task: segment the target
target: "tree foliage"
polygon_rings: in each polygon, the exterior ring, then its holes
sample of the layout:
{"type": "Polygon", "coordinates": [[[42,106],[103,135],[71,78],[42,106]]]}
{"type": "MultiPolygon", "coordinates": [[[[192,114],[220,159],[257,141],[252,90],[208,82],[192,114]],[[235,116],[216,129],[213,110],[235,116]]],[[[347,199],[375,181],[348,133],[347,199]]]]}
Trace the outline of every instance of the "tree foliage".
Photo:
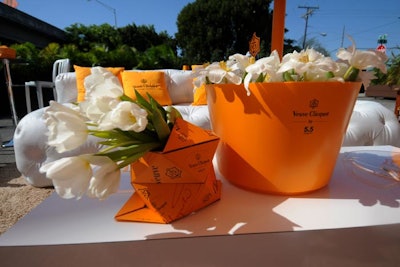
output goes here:
{"type": "Polygon", "coordinates": [[[305,47],[308,48],[312,48],[326,56],[330,56],[330,55],[329,51],[326,50],[318,40],[316,37],[312,37],[314,38],[307,39],[305,43],[305,47]]]}
{"type": "Polygon", "coordinates": [[[387,63],[387,73],[382,73],[379,69],[375,68],[374,68],[376,79],[372,80],[371,84],[376,85],[380,84],[383,85],[387,85],[395,87],[398,87],[400,84],[400,55],[395,55],[393,52],[387,63]]]}
{"type": "MultiPolygon", "coordinates": [[[[62,44],[51,43],[42,50],[37,49],[33,44],[29,43],[12,45],[17,51],[17,56],[24,64],[13,66],[16,79],[20,82],[31,80],[50,80],[52,67],[54,61],[61,58],[69,58],[73,64],[84,66],[119,66],[128,69],[138,68],[143,69],[181,68],[183,64],[195,64],[213,61],[225,60],[230,55],[236,53],[245,54],[248,50],[250,39],[255,32],[261,39],[261,52],[259,56],[269,55],[270,49],[272,14],[270,7],[272,0],[198,0],[184,7],[177,18],[178,31],[174,39],[165,32],[157,33],[153,25],[139,25],[131,24],[117,29],[108,24],[86,26],[81,24],[73,24],[65,29],[67,36],[66,42],[62,44]]],[[[293,40],[286,40],[286,51],[293,48],[293,40]]]]}
{"type": "Polygon", "coordinates": [[[82,24],[73,24],[65,29],[67,35],[67,43],[71,43],[77,45],[81,51],[88,51],[94,46],[102,45],[106,47],[110,50],[114,49],[120,45],[122,41],[117,29],[108,24],[96,25],[86,26],[82,24]]]}
{"type": "Polygon", "coordinates": [[[397,55],[392,54],[392,56],[388,63],[389,65],[387,73],[387,78],[386,83],[389,85],[396,85],[396,86],[400,85],[400,55],[395,56],[397,55]]]}
{"type": "Polygon", "coordinates": [[[172,68],[181,68],[181,63],[176,52],[176,41],[165,32],[157,33],[152,25],[148,26],[137,26],[133,24],[116,29],[108,24],[87,26],[80,24],[74,24],[65,29],[67,33],[67,41],[63,44],[51,43],[41,50],[37,48],[31,43],[14,44],[10,46],[17,50],[17,56],[21,64],[12,64],[12,70],[15,83],[21,84],[25,81],[34,80],[51,80],[52,67],[55,60],[62,58],[69,58],[73,64],[84,66],[119,66],[128,69],[138,68],[145,69],[172,68]]]}
{"type": "Polygon", "coordinates": [[[162,68],[168,66],[172,68],[176,68],[180,67],[180,63],[177,58],[175,40],[165,32],[157,33],[153,25],[147,26],[138,26],[132,24],[116,29],[108,24],[87,26],[80,24],[74,24],[66,28],[68,39],[69,47],[68,51],[73,53],[69,56],[75,64],[89,66],[93,65],[108,66],[121,66],[127,69],[138,68],[162,68]],[[154,64],[151,64],[147,58],[146,54],[160,46],[166,47],[157,54],[159,58],[154,59],[154,64]],[[166,63],[160,66],[159,62],[166,63]],[[84,54],[79,54],[80,50],[84,54]]]}
{"type": "Polygon", "coordinates": [[[261,39],[262,49],[264,53],[269,49],[271,38],[271,34],[272,16],[269,7],[271,1],[265,0],[198,0],[185,6],[179,14],[177,20],[178,32],[176,35],[177,42],[182,54],[184,61],[190,64],[202,63],[202,62],[223,60],[233,53],[240,53],[244,54],[248,51],[249,41],[255,32],[261,39]]]}
{"type": "Polygon", "coordinates": [[[147,26],[141,25],[143,26],[137,26],[134,24],[132,24],[118,29],[119,32],[124,44],[133,47],[138,51],[143,52],[150,48],[154,46],[165,45],[170,47],[171,49],[176,50],[175,40],[171,37],[165,31],[157,33],[153,25],[147,26]]]}

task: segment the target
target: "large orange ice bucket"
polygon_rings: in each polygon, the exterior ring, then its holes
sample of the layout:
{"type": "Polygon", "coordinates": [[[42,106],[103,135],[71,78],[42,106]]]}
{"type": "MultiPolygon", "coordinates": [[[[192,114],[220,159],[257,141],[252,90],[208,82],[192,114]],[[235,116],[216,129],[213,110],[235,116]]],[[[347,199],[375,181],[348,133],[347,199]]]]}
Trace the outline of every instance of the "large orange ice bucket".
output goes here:
{"type": "Polygon", "coordinates": [[[321,188],[328,184],[333,171],[361,84],[357,82],[288,82],[284,83],[250,83],[250,96],[247,95],[243,85],[224,84],[220,85],[206,85],[207,98],[213,131],[221,138],[216,154],[219,171],[228,181],[240,187],[254,191],[279,194],[298,194],[313,191],[321,188]]]}

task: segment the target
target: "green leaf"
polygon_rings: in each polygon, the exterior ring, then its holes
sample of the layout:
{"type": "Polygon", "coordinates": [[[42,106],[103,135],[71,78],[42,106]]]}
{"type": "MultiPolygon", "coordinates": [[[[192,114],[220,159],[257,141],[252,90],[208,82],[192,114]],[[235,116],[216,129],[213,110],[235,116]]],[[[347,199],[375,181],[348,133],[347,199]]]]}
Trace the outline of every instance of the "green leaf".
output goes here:
{"type": "Polygon", "coordinates": [[[292,72],[288,71],[287,71],[283,73],[283,80],[286,81],[294,81],[294,79],[292,77],[292,72]]]}
{"type": "Polygon", "coordinates": [[[329,79],[334,77],[334,73],[332,71],[328,71],[326,74],[326,77],[329,79]]]}
{"type": "Polygon", "coordinates": [[[150,103],[136,90],[135,91],[136,101],[141,107],[145,109],[149,112],[151,112],[152,108],[150,103]]]}
{"type": "Polygon", "coordinates": [[[263,82],[265,78],[265,76],[261,73],[256,80],[256,82],[263,82]]]}
{"type": "Polygon", "coordinates": [[[345,81],[355,81],[357,78],[360,70],[352,66],[345,72],[344,77],[343,77],[345,81]]]}
{"type": "Polygon", "coordinates": [[[97,131],[99,130],[93,131],[95,130],[90,131],[90,134],[97,137],[104,139],[115,139],[122,140],[129,139],[123,131],[118,131],[114,129],[115,130],[103,131],[97,131]]]}
{"type": "Polygon", "coordinates": [[[172,106],[168,106],[167,108],[166,106],[167,116],[167,122],[171,129],[174,124],[177,118],[182,118],[182,117],[181,113],[174,107],[172,106]]]}
{"type": "Polygon", "coordinates": [[[153,131],[150,131],[146,129],[144,131],[140,132],[128,131],[124,132],[124,133],[129,140],[138,140],[142,142],[153,142],[157,140],[157,136],[155,135],[153,131]]]}
{"type": "Polygon", "coordinates": [[[160,112],[162,115],[164,120],[166,121],[167,119],[167,113],[165,109],[148,93],[147,94],[147,95],[149,99],[150,105],[151,103],[152,110],[156,110],[160,111],[160,112]]]}
{"type": "Polygon", "coordinates": [[[164,144],[168,138],[170,134],[170,129],[167,123],[164,119],[162,114],[161,113],[158,109],[155,109],[153,115],[153,125],[160,141],[164,144]]]}
{"type": "Polygon", "coordinates": [[[99,152],[94,155],[102,156],[106,156],[116,162],[120,161],[125,160],[128,158],[130,158],[139,153],[145,153],[152,150],[160,147],[160,143],[156,142],[151,142],[153,143],[139,144],[131,145],[131,146],[111,151],[99,152]]]}
{"type": "Polygon", "coordinates": [[[120,169],[136,161],[145,155],[148,151],[144,152],[143,152],[132,155],[128,157],[124,160],[119,163],[118,166],[120,169]]]}
{"type": "Polygon", "coordinates": [[[133,100],[133,99],[128,96],[124,94],[120,97],[121,102],[122,101],[136,102],[133,100]]]}

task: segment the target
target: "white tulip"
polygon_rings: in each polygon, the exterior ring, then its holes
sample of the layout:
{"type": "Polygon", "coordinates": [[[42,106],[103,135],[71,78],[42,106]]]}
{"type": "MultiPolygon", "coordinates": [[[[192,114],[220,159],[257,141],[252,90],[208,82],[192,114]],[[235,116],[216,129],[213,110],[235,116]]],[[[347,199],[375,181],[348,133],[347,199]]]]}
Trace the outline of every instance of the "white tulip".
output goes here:
{"type": "Polygon", "coordinates": [[[238,53],[230,56],[227,62],[227,67],[232,70],[236,70],[237,69],[243,71],[247,68],[246,67],[254,63],[254,59],[253,61],[250,56],[239,54],[238,53]]]}
{"type": "Polygon", "coordinates": [[[114,98],[120,98],[123,94],[123,88],[120,82],[116,76],[106,69],[101,67],[95,67],[91,69],[91,74],[85,78],[84,85],[86,90],[85,93],[85,99],[97,98],[98,97],[106,96],[114,98]]]}
{"type": "Polygon", "coordinates": [[[236,57],[232,56],[229,62],[230,65],[226,64],[223,62],[215,62],[211,64],[204,68],[199,68],[194,71],[194,75],[197,77],[194,80],[194,85],[197,89],[200,86],[205,83],[211,83],[215,84],[224,83],[242,84],[242,77],[245,70],[244,67],[243,59],[236,54],[236,57]]]}
{"type": "Polygon", "coordinates": [[[121,101],[123,102],[118,103],[116,107],[105,115],[99,124],[98,128],[101,130],[111,130],[115,128],[118,128],[124,131],[132,131],[139,132],[143,131],[146,127],[148,122],[147,117],[147,112],[135,103],[126,101],[121,101]]]}
{"type": "Polygon", "coordinates": [[[224,70],[221,66],[219,62],[215,62],[206,67],[207,74],[208,78],[211,83],[223,83],[223,80],[226,74],[226,70],[224,70]]]}
{"type": "Polygon", "coordinates": [[[279,56],[276,50],[274,50],[269,57],[262,58],[256,61],[255,63],[248,66],[245,69],[247,73],[244,79],[244,85],[248,95],[250,94],[249,87],[249,82],[255,82],[259,79],[260,75],[264,76],[262,82],[275,82],[282,81],[282,74],[277,75],[277,71],[280,65],[280,61],[279,56]]]}
{"type": "Polygon", "coordinates": [[[95,123],[100,123],[100,122],[106,114],[114,109],[121,100],[117,99],[107,96],[103,96],[101,97],[92,98],[90,99],[79,103],[79,106],[82,113],[91,121],[95,123]]]}
{"type": "Polygon", "coordinates": [[[369,71],[361,71],[358,76],[359,79],[363,84],[366,89],[370,84],[372,82],[370,81],[376,78],[375,74],[373,72],[369,71]]]}
{"type": "Polygon", "coordinates": [[[106,199],[110,195],[118,191],[120,180],[120,170],[118,166],[114,161],[107,157],[95,156],[91,160],[91,162],[94,166],[94,174],[90,181],[89,189],[87,193],[89,197],[93,197],[97,198],[101,200],[106,199]]]}
{"type": "Polygon", "coordinates": [[[298,81],[328,81],[331,77],[327,76],[327,72],[334,72],[338,70],[339,66],[330,57],[326,57],[322,54],[313,49],[307,49],[300,52],[289,53],[284,56],[280,67],[277,73],[283,74],[286,72],[294,71],[294,76],[293,74],[291,80],[298,81]]]}
{"type": "Polygon", "coordinates": [[[74,149],[78,147],[84,143],[87,139],[88,135],[88,131],[84,117],[77,112],[54,101],[51,101],[49,106],[46,110],[44,114],[44,118],[49,131],[48,134],[48,144],[56,148],[56,151],[60,153],[74,149]]]}
{"type": "Polygon", "coordinates": [[[342,60],[347,61],[349,65],[359,70],[364,70],[373,67],[380,69],[382,73],[386,73],[386,67],[385,63],[388,59],[386,54],[378,51],[370,50],[365,51],[361,50],[356,50],[354,40],[350,38],[352,42],[352,46],[346,49],[340,49],[337,53],[337,57],[342,60]]]}
{"type": "Polygon", "coordinates": [[[254,58],[245,55],[239,54],[233,54],[235,55],[231,55],[226,63],[226,69],[230,71],[227,72],[228,78],[228,80],[235,84],[240,84],[246,72],[246,68],[250,65],[254,63],[254,58]]]}
{"type": "Polygon", "coordinates": [[[46,178],[52,179],[54,187],[56,191],[61,197],[66,199],[75,198],[79,199],[85,194],[89,186],[89,183],[92,176],[92,170],[90,165],[88,156],[82,155],[81,156],[71,157],[67,157],[48,163],[44,165],[40,168],[40,172],[46,173],[46,178]]]}

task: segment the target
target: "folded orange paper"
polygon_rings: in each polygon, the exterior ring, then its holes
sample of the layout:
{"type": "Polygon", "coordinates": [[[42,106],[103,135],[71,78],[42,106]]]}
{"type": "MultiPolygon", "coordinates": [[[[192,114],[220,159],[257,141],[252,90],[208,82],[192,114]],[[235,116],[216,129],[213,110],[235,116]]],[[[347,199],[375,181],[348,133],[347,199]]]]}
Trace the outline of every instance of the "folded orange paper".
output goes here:
{"type": "Polygon", "coordinates": [[[164,223],[168,223],[190,214],[220,199],[221,193],[221,182],[216,179],[212,161],[216,149],[218,144],[219,138],[211,132],[198,127],[180,119],[176,121],[163,152],[149,152],[138,161],[131,164],[131,183],[135,190],[133,195],[115,216],[117,221],[134,221],[164,223]]]}

